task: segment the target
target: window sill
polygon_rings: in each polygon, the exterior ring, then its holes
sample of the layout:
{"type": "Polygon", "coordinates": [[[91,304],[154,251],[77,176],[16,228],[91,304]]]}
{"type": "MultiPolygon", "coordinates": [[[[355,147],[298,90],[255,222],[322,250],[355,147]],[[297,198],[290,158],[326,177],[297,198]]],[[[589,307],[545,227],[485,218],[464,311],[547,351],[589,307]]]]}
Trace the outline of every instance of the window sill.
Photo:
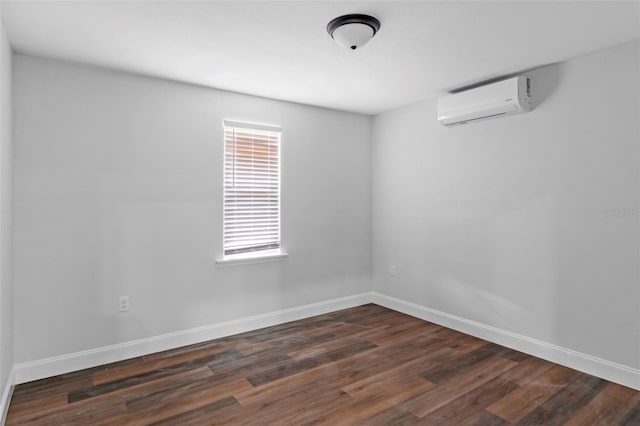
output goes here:
{"type": "Polygon", "coordinates": [[[260,263],[271,262],[283,260],[289,256],[289,254],[285,252],[285,253],[254,254],[248,255],[231,256],[226,258],[216,259],[216,263],[220,266],[228,266],[245,264],[260,263]]]}

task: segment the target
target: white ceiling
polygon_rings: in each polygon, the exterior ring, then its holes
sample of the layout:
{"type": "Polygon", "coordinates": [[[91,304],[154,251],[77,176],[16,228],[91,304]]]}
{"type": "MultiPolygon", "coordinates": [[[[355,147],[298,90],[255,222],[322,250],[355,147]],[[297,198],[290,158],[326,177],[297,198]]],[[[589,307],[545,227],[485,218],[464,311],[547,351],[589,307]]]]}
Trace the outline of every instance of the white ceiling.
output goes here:
{"type": "Polygon", "coordinates": [[[283,1],[236,2],[188,1],[2,1],[2,19],[14,50],[19,53],[64,59],[272,98],[370,114],[385,111],[484,80],[575,57],[640,37],[640,2],[586,1],[470,1],[360,1],[283,1]],[[326,34],[325,25],[338,15],[354,12],[370,13],[381,20],[381,30],[362,50],[352,51],[341,48],[326,34]]]}

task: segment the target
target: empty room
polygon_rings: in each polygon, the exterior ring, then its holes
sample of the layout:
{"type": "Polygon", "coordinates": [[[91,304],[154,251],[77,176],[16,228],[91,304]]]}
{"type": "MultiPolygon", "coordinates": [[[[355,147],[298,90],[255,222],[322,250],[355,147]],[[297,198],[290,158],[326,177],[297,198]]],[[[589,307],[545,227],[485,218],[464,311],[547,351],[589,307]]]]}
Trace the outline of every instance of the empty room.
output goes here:
{"type": "Polygon", "coordinates": [[[356,1],[0,0],[0,424],[13,425],[357,425],[640,425],[640,1],[356,1]]]}

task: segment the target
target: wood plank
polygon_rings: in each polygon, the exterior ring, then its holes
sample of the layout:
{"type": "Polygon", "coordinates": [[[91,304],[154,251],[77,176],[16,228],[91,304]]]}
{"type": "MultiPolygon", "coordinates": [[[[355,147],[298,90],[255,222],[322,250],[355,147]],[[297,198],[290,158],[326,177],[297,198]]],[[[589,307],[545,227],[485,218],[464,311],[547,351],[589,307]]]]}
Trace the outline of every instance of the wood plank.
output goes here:
{"type": "Polygon", "coordinates": [[[486,345],[487,343],[486,341],[467,335],[457,332],[449,333],[445,333],[437,332],[431,335],[437,337],[445,338],[449,342],[453,342],[448,345],[454,352],[456,354],[465,354],[473,351],[486,345]]]}
{"type": "Polygon", "coordinates": [[[186,351],[182,351],[171,354],[164,354],[160,357],[151,357],[150,360],[144,360],[134,366],[124,365],[115,366],[111,368],[106,368],[95,372],[92,377],[94,386],[106,384],[114,382],[118,382],[131,377],[138,376],[179,365],[191,364],[200,366],[207,360],[223,354],[239,354],[234,350],[230,350],[220,345],[213,345],[207,347],[186,351]]]}
{"type": "Polygon", "coordinates": [[[334,339],[330,341],[311,345],[306,347],[287,352],[287,355],[294,360],[299,361],[306,359],[327,356],[330,352],[353,345],[371,344],[371,342],[351,337],[346,337],[344,338],[334,339]]]}
{"type": "Polygon", "coordinates": [[[19,416],[7,416],[6,425],[28,425],[32,426],[49,425],[83,425],[115,424],[128,413],[124,401],[99,404],[84,405],[81,407],[71,407],[65,404],[63,409],[40,411],[19,416]]]}
{"type": "Polygon", "coordinates": [[[312,369],[326,363],[336,362],[362,352],[368,351],[377,347],[373,344],[369,342],[361,342],[344,348],[340,348],[326,353],[319,357],[297,361],[287,366],[283,367],[272,368],[263,372],[247,377],[247,380],[255,387],[312,369]]]}
{"type": "Polygon", "coordinates": [[[502,426],[510,424],[500,417],[484,410],[470,417],[465,419],[458,424],[458,426],[502,426]]]}
{"type": "Polygon", "coordinates": [[[556,365],[540,358],[529,357],[518,363],[518,365],[502,374],[500,377],[504,380],[513,382],[521,386],[525,385],[556,365]]]}
{"type": "Polygon", "coordinates": [[[594,398],[574,415],[566,424],[573,426],[579,426],[591,424],[621,424],[626,415],[640,402],[640,392],[634,390],[614,383],[608,383],[594,398]]]}
{"type": "Polygon", "coordinates": [[[425,423],[431,425],[449,425],[454,424],[458,425],[470,420],[479,415],[486,417],[483,413],[485,408],[497,401],[518,388],[517,384],[505,380],[498,376],[485,384],[464,394],[422,418],[425,423]]]}
{"type": "Polygon", "coordinates": [[[223,414],[217,413],[215,419],[211,424],[228,425],[255,424],[298,424],[288,421],[284,423],[283,419],[289,419],[301,415],[314,419],[322,415],[326,407],[338,407],[349,402],[350,397],[343,392],[331,386],[324,386],[311,389],[304,392],[295,392],[284,398],[272,398],[241,405],[240,409],[228,411],[223,414]]]}
{"type": "Polygon", "coordinates": [[[565,424],[572,416],[599,393],[606,384],[604,380],[587,374],[579,373],[578,377],[563,388],[521,420],[525,424],[534,424],[557,425],[565,424]]]}
{"type": "Polygon", "coordinates": [[[215,368],[210,368],[214,375],[219,385],[226,382],[259,374],[268,369],[276,369],[285,368],[295,363],[295,361],[285,354],[276,354],[271,356],[264,354],[259,357],[249,356],[245,357],[234,362],[215,366],[215,368]]]}
{"type": "Polygon", "coordinates": [[[201,424],[208,419],[210,419],[212,425],[215,421],[216,417],[220,417],[233,408],[238,409],[239,405],[234,397],[228,397],[196,409],[191,410],[177,415],[151,424],[155,426],[177,426],[201,424]]]}
{"type": "Polygon", "coordinates": [[[77,392],[70,392],[68,398],[70,404],[84,399],[91,398],[144,383],[152,382],[161,378],[173,376],[184,372],[201,368],[214,360],[221,362],[222,359],[228,363],[240,355],[237,351],[233,350],[208,356],[203,359],[198,359],[167,367],[150,371],[140,374],[137,368],[131,373],[136,375],[131,375],[125,378],[115,381],[107,382],[94,386],[90,389],[77,392]]]}
{"type": "Polygon", "coordinates": [[[505,371],[516,365],[515,362],[496,357],[490,357],[478,363],[471,369],[467,371],[462,376],[455,376],[440,383],[436,387],[404,404],[408,410],[418,417],[423,417],[443,406],[451,402],[465,393],[478,387],[488,382],[505,371]]]}
{"type": "Polygon", "coordinates": [[[327,386],[333,386],[342,387],[388,370],[400,364],[420,358],[439,350],[442,343],[438,340],[433,340],[426,344],[420,344],[420,342],[412,342],[374,349],[339,361],[335,363],[324,364],[319,367],[291,376],[275,382],[268,383],[252,390],[235,395],[241,404],[249,404],[253,402],[273,398],[275,394],[283,398],[289,397],[292,392],[308,392],[313,388],[327,386]]]}
{"type": "Polygon", "coordinates": [[[288,409],[278,415],[283,425],[320,424],[327,414],[347,405],[351,402],[351,398],[343,392],[339,390],[331,390],[324,392],[312,392],[312,398],[322,401],[322,404],[300,404],[296,410],[288,409]]]}
{"type": "Polygon", "coordinates": [[[40,411],[45,411],[49,410],[53,411],[57,410],[60,406],[67,404],[67,393],[61,391],[62,392],[54,393],[50,395],[46,395],[38,399],[32,399],[16,398],[16,400],[10,404],[9,410],[12,418],[20,418],[31,415],[40,411]]]}
{"type": "Polygon", "coordinates": [[[352,424],[360,426],[407,426],[420,424],[420,419],[409,412],[398,406],[394,406],[362,421],[357,421],[352,424]]]}
{"type": "Polygon", "coordinates": [[[342,390],[354,398],[362,398],[377,392],[377,389],[405,383],[420,376],[416,373],[432,360],[441,358],[442,356],[450,353],[452,351],[447,347],[439,347],[425,355],[398,363],[395,367],[383,370],[378,373],[354,382],[342,387],[342,390]]]}
{"type": "Polygon", "coordinates": [[[574,370],[561,366],[554,366],[529,382],[487,408],[488,411],[512,423],[517,423],[529,413],[535,409],[558,392],[570,381],[576,378],[579,373],[574,370]]]}
{"type": "Polygon", "coordinates": [[[382,336],[373,336],[367,340],[379,346],[391,345],[419,337],[429,336],[439,330],[436,325],[426,326],[420,324],[416,324],[411,327],[400,330],[390,330],[382,336]]]}
{"type": "Polygon", "coordinates": [[[475,350],[466,353],[458,354],[453,354],[449,357],[441,357],[440,362],[432,365],[427,369],[421,373],[421,376],[433,383],[437,383],[451,378],[457,375],[463,374],[467,371],[473,369],[476,364],[494,355],[495,351],[495,345],[486,343],[475,350]]]}
{"type": "Polygon", "coordinates": [[[93,386],[90,372],[84,372],[81,374],[73,374],[57,376],[52,378],[21,384],[16,386],[12,397],[12,401],[20,402],[37,401],[43,398],[47,398],[53,395],[62,393],[73,392],[89,389],[93,386]]]}
{"type": "Polygon", "coordinates": [[[239,349],[243,355],[255,355],[268,352],[273,353],[284,354],[290,351],[295,351],[313,345],[329,342],[341,338],[333,333],[322,332],[323,328],[315,329],[323,333],[311,333],[299,332],[293,336],[281,336],[277,338],[266,340],[251,344],[250,346],[239,349]]]}
{"type": "Polygon", "coordinates": [[[218,386],[215,385],[215,380],[207,379],[194,382],[190,384],[156,393],[145,397],[127,401],[126,406],[129,412],[126,423],[134,425],[144,425],[169,419],[196,409],[201,408],[230,397],[251,387],[245,378],[218,386]]]}
{"type": "MultiPolygon", "coordinates": [[[[115,390],[109,393],[99,395],[92,398],[79,400],[78,402],[54,406],[46,405],[38,407],[34,407],[30,410],[23,410],[12,413],[12,419],[16,419],[19,423],[24,424],[34,422],[39,419],[46,418],[54,415],[58,415],[62,418],[70,418],[74,416],[78,413],[89,412],[93,407],[108,406],[119,406],[127,401],[131,399],[141,399],[161,391],[187,385],[199,380],[213,377],[211,370],[205,366],[173,375],[115,390]]],[[[64,400],[68,399],[67,394],[64,400]]]]}
{"type": "Polygon", "coordinates": [[[313,421],[319,424],[328,425],[334,425],[338,424],[346,418],[351,422],[357,422],[364,421],[380,413],[432,388],[433,384],[419,377],[408,380],[403,383],[397,382],[394,385],[370,387],[367,393],[363,394],[340,407],[329,407],[322,412],[319,416],[311,416],[307,415],[285,420],[293,420],[293,424],[300,424],[300,422],[313,421]]]}
{"type": "Polygon", "coordinates": [[[640,403],[638,403],[624,416],[620,423],[621,426],[635,426],[640,425],[640,403]]]}

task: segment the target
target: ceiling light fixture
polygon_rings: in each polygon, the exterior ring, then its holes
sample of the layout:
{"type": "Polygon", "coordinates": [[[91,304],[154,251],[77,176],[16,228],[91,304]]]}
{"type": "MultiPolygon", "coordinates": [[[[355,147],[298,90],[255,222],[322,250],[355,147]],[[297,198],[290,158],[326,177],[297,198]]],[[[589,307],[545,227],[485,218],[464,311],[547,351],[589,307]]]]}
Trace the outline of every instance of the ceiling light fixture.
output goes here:
{"type": "Polygon", "coordinates": [[[330,21],[327,26],[327,32],[340,46],[354,50],[363,46],[377,33],[380,28],[380,21],[372,16],[361,14],[348,14],[336,18],[330,21]]]}

